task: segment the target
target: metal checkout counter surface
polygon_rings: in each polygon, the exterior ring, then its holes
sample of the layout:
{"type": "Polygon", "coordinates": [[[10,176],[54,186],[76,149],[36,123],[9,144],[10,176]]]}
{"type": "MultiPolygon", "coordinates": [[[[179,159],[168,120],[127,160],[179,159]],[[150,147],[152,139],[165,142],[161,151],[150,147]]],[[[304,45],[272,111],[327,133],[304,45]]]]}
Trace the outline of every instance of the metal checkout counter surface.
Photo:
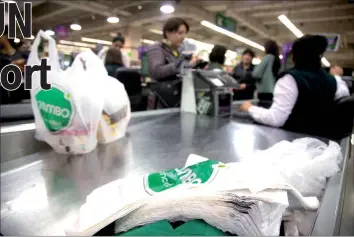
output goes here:
{"type": "MultiPolygon", "coordinates": [[[[225,162],[235,162],[246,159],[254,150],[267,148],[282,140],[291,140],[305,136],[300,134],[292,133],[278,129],[247,123],[234,118],[217,118],[187,113],[180,113],[179,109],[162,110],[133,113],[126,137],[116,142],[105,145],[100,145],[91,153],[78,156],[55,154],[46,144],[35,141],[33,124],[21,125],[2,126],[1,131],[1,234],[6,235],[64,235],[64,230],[68,223],[74,219],[79,208],[84,202],[87,195],[96,188],[116,179],[131,175],[140,175],[152,172],[161,171],[183,166],[189,154],[194,153],[208,158],[225,162]]],[[[309,213],[304,222],[300,224],[300,231],[307,235],[338,235],[340,229],[346,173],[349,154],[349,138],[345,138],[341,143],[343,153],[345,157],[342,171],[330,179],[325,193],[322,198],[320,210],[316,213],[309,213]]]]}

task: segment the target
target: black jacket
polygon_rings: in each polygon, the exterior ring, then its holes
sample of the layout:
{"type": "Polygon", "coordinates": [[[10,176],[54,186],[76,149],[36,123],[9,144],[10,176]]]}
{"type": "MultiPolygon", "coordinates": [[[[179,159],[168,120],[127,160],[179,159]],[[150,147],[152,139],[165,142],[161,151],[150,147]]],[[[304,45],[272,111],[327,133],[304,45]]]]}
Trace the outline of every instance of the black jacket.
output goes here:
{"type": "Polygon", "coordinates": [[[235,90],[234,93],[234,100],[239,100],[252,99],[256,88],[255,83],[256,85],[256,81],[252,76],[252,72],[254,68],[254,66],[252,63],[248,69],[244,69],[241,61],[234,69],[232,75],[240,84],[246,84],[246,89],[242,90],[235,90]]]}

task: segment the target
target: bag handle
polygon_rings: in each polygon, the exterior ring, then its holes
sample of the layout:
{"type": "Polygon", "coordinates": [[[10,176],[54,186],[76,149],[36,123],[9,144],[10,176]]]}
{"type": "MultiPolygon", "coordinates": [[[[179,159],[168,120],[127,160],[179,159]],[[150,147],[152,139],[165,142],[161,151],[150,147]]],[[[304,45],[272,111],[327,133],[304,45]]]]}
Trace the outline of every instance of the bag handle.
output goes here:
{"type": "Polygon", "coordinates": [[[44,31],[40,30],[37,35],[32,45],[31,52],[28,58],[28,62],[33,65],[34,64],[39,64],[40,60],[38,52],[38,48],[41,42],[42,38],[43,38],[48,41],[48,60],[49,64],[51,67],[51,71],[60,71],[61,69],[59,62],[59,57],[58,52],[56,48],[56,43],[54,39],[46,34],[45,33],[44,31]]]}

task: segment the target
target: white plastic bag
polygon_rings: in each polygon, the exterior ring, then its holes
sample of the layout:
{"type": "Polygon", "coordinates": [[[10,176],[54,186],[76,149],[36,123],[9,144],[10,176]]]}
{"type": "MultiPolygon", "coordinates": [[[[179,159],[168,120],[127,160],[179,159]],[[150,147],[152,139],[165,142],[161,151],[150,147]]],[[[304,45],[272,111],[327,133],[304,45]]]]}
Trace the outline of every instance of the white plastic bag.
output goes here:
{"type": "Polygon", "coordinates": [[[130,102],[126,91],[124,85],[114,78],[107,75],[103,80],[104,86],[105,95],[104,100],[104,105],[102,117],[99,124],[98,135],[97,135],[99,143],[108,143],[116,140],[121,138],[125,136],[126,130],[131,117],[131,111],[130,102]]]}
{"type": "Polygon", "coordinates": [[[72,67],[65,71],[60,70],[59,61],[54,39],[48,36],[41,30],[34,41],[31,53],[28,60],[28,65],[37,65],[41,63],[38,54],[38,47],[41,41],[41,37],[49,41],[48,48],[49,55],[48,62],[51,68],[47,75],[48,82],[53,87],[49,90],[43,90],[40,86],[40,72],[34,72],[32,76],[32,81],[31,100],[35,118],[36,130],[38,134],[37,138],[43,139],[46,142],[58,153],[76,154],[83,154],[92,151],[97,146],[97,131],[104,103],[103,91],[98,87],[100,78],[106,76],[94,68],[86,67],[79,57],[75,59],[72,67]]]}
{"type": "Polygon", "coordinates": [[[99,84],[97,85],[103,93],[104,103],[102,114],[99,124],[97,137],[99,143],[109,143],[125,136],[126,130],[131,117],[131,111],[129,98],[125,89],[124,85],[115,78],[108,76],[108,74],[101,59],[95,55],[92,51],[88,51],[82,53],[77,56],[77,60],[73,64],[83,62],[90,72],[93,72],[99,75],[99,84]]]}
{"type": "Polygon", "coordinates": [[[342,157],[341,149],[338,143],[331,141],[327,144],[317,139],[311,138],[301,138],[291,142],[283,141],[276,144],[272,147],[266,150],[256,152],[248,161],[256,163],[256,165],[263,167],[271,167],[279,172],[286,181],[286,182],[294,187],[301,192],[302,195],[307,196],[320,196],[326,184],[326,179],[337,173],[340,169],[339,165],[342,163],[343,155],[342,157]]]}

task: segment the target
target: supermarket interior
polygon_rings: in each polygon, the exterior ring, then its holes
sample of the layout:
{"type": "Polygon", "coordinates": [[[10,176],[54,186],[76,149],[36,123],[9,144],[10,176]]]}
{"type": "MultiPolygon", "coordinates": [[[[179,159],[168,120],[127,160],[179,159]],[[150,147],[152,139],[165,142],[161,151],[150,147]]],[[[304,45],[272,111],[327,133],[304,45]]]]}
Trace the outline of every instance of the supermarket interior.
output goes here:
{"type": "Polygon", "coordinates": [[[1,136],[1,236],[178,236],[185,235],[212,236],[354,236],[354,0],[231,0],[227,1],[155,0],[0,0],[0,12],[4,21],[0,22],[1,136]]]}

